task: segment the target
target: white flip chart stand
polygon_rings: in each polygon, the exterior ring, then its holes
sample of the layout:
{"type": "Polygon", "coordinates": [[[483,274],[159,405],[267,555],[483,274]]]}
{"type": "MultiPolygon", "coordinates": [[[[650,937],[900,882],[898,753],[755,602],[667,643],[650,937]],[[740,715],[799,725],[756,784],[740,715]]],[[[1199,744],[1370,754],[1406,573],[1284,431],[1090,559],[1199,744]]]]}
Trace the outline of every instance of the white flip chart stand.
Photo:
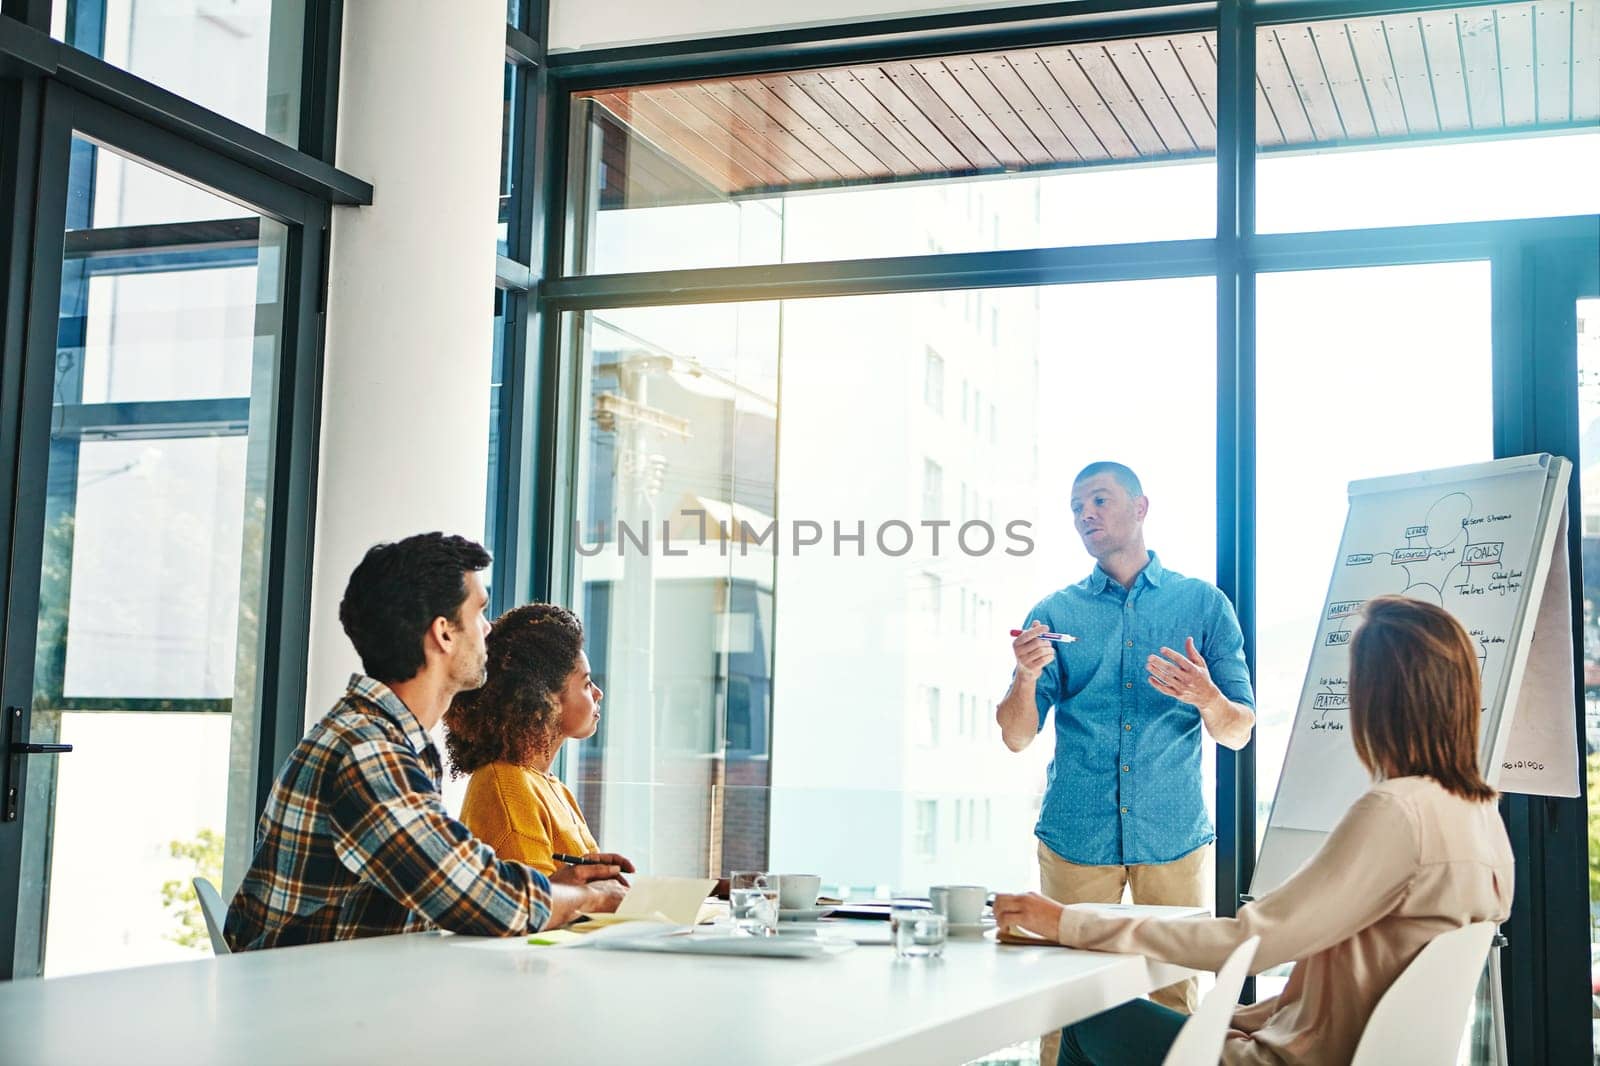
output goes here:
{"type": "Polygon", "coordinates": [[[1348,645],[1364,601],[1383,594],[1401,594],[1441,605],[1462,623],[1477,645],[1484,703],[1479,759],[1487,780],[1502,791],[1566,797],[1579,795],[1570,591],[1566,544],[1569,460],[1544,453],[1452,468],[1351,482],[1347,517],[1284,762],[1249,894],[1257,898],[1282,883],[1313,855],[1343,815],[1371,783],[1351,744],[1348,722],[1348,645]]]}

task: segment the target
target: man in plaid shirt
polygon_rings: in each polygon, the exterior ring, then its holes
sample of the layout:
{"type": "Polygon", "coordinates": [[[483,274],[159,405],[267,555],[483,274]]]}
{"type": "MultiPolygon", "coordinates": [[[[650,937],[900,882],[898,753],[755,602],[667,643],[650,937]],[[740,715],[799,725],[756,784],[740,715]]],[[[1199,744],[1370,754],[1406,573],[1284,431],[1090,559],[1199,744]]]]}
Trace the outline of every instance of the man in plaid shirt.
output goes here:
{"type": "Polygon", "coordinates": [[[361,658],[365,675],[353,675],[344,697],[302,740],[278,776],[258,828],[258,844],[250,869],[229,907],[224,932],[231,949],[238,951],[440,928],[470,935],[516,935],[564,924],[583,911],[614,911],[626,888],[619,874],[634,867],[621,855],[596,854],[610,864],[567,867],[548,879],[523,863],[503,861],[441,806],[441,759],[427,732],[439,721],[455,693],[482,685],[486,676],[487,597],[479,573],[491,560],[482,546],[457,536],[428,533],[371,548],[351,576],[339,609],[341,622],[361,658]]]}

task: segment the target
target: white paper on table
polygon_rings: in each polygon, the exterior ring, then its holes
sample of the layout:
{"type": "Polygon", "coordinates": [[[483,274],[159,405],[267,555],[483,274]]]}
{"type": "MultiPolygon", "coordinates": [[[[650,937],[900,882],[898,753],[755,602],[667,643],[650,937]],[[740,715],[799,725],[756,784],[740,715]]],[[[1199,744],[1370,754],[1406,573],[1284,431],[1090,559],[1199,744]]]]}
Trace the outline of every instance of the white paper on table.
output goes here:
{"type": "Polygon", "coordinates": [[[698,919],[702,903],[715,887],[715,879],[637,876],[630,879],[630,888],[614,914],[586,915],[591,919],[604,923],[639,919],[665,921],[675,925],[692,926],[698,919]]]}

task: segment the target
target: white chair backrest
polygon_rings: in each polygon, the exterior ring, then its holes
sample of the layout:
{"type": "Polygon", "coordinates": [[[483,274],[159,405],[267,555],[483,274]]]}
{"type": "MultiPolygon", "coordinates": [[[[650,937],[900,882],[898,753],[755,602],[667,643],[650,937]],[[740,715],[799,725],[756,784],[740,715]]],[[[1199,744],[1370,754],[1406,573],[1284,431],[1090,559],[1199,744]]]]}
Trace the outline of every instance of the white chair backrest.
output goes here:
{"type": "Polygon", "coordinates": [[[1215,984],[1180,1031],[1164,1060],[1163,1066],[1216,1066],[1220,1058],[1224,1040],[1245,979],[1259,944],[1259,937],[1251,937],[1236,948],[1217,972],[1215,984]]]}
{"type": "Polygon", "coordinates": [[[223,934],[223,925],[226,911],[218,892],[209,880],[203,877],[195,877],[192,881],[193,888],[199,901],[202,913],[210,939],[214,955],[219,956],[231,954],[223,934]]]}
{"type": "Polygon", "coordinates": [[[1454,1066],[1495,927],[1493,922],[1479,922],[1435,936],[1384,993],[1370,1016],[1352,1060],[1352,1066],[1386,1066],[1391,1063],[1413,1066],[1454,1066]]]}

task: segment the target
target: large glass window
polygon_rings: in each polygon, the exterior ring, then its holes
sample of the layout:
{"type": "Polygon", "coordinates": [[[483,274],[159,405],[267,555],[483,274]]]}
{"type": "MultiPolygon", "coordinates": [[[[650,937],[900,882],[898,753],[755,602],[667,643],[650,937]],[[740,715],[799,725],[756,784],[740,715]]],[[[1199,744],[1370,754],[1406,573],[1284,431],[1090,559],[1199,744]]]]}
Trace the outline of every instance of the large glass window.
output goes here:
{"type": "Polygon", "coordinates": [[[240,123],[290,145],[298,142],[302,88],[302,55],[306,32],[306,0],[188,0],[182,3],[124,0],[54,0],[51,36],[240,123]]]}
{"type": "Polygon", "coordinates": [[[992,717],[1010,676],[1009,630],[1046,593],[1085,576],[1092,565],[1072,531],[1066,502],[1073,473],[1089,461],[1114,456],[1140,469],[1153,502],[1148,536],[1169,567],[1210,579],[1215,549],[1214,284],[1207,278],[1044,288],[601,311],[572,316],[580,383],[575,555],[569,598],[586,622],[591,662],[607,696],[600,734],[578,747],[569,769],[600,840],[663,872],[724,872],[743,864],[818,870],[830,883],[856,892],[916,888],[950,877],[1017,886],[1034,883],[1033,826],[1051,744],[1048,732],[1022,756],[1005,751],[992,717]],[[938,340],[945,395],[966,391],[968,404],[929,405],[925,386],[930,341],[938,340]],[[995,309],[1002,329],[995,337],[977,307],[995,309]]]}
{"type": "Polygon", "coordinates": [[[1478,262],[1265,274],[1257,279],[1257,696],[1257,835],[1265,831],[1347,507],[1347,483],[1356,479],[1493,459],[1489,263],[1478,262]]]}
{"type": "Polygon", "coordinates": [[[502,256],[509,255],[509,223],[518,176],[517,153],[522,145],[522,82],[526,76],[524,68],[509,62],[504,66],[501,154],[497,240],[497,253],[502,256]]]}
{"type": "Polygon", "coordinates": [[[574,202],[578,205],[571,270],[597,273],[1210,237],[1215,225],[1216,34],[1196,33],[579,93],[573,99],[574,202]],[[884,226],[884,217],[915,217],[938,225],[884,226]]]}
{"type": "Polygon", "coordinates": [[[1264,233],[1596,213],[1600,207],[1600,68],[1600,10],[1584,0],[1541,1],[1262,27],[1257,34],[1257,228],[1264,233]]]}
{"type": "MultiPolygon", "coordinates": [[[[611,729],[655,730],[585,745],[576,770],[612,843],[719,873],[737,853],[767,865],[817,869],[845,889],[919,888],[931,871],[985,882],[1033,877],[1025,847],[1043,764],[993,750],[993,707],[1009,670],[986,641],[1047,590],[1080,577],[1089,565],[1057,502],[1082,461],[1121,457],[1143,474],[1152,499],[1150,543],[1170,566],[1209,579],[1214,565],[1217,345],[1212,282],[1168,280],[568,313],[578,559],[560,594],[585,611],[610,663],[611,729]],[[1036,550],[1002,565],[876,537],[899,514],[913,536],[931,522],[1028,518],[1036,550]],[[633,529],[642,520],[692,534],[703,510],[713,539],[645,562],[633,529]],[[689,622],[694,604],[663,582],[715,572],[710,623],[689,622]],[[692,808],[693,833],[632,813],[667,791],[692,808]],[[678,728],[693,736],[698,770],[668,769],[661,737],[678,728]],[[730,757],[728,707],[752,708],[748,766],[730,757]],[[818,828],[843,824],[898,845],[869,856],[818,828]],[[763,705],[722,697],[744,669],[762,671],[763,705]],[[676,679],[686,646],[701,676],[676,679]]],[[[1483,230],[1447,224],[1600,213],[1600,9],[1579,0],[1539,1],[1255,26],[1255,100],[1254,223],[1242,249],[1259,285],[1239,325],[1256,336],[1254,491],[1240,500],[1255,535],[1259,830],[1268,817],[1351,479],[1491,458],[1493,437],[1488,261],[1298,270],[1332,243],[1318,231],[1438,224],[1432,238],[1476,242],[1438,257],[1489,254],[1483,230]]],[[[578,304],[617,287],[584,275],[1061,247],[1152,242],[1134,254],[1156,274],[1216,232],[1217,34],[1201,32],[585,91],[572,96],[564,296],[578,304]]],[[[662,302],[689,300],[696,285],[772,284],[770,273],[674,278],[662,302]]],[[[1393,243],[1339,234],[1338,247],[1373,265],[1393,243]]],[[[926,260],[884,266],[897,277],[958,264],[926,260]]]]}
{"type": "Polygon", "coordinates": [[[75,745],[72,754],[33,763],[28,809],[52,814],[28,821],[44,891],[31,902],[45,907],[43,962],[46,976],[205,954],[210,948],[188,880],[198,874],[222,885],[224,865],[249,858],[256,812],[251,782],[257,747],[256,679],[287,228],[266,217],[80,138],[74,138],[49,448],[32,719],[34,741],[75,745]],[[107,892],[107,871],[115,871],[117,891],[107,892]]]}

